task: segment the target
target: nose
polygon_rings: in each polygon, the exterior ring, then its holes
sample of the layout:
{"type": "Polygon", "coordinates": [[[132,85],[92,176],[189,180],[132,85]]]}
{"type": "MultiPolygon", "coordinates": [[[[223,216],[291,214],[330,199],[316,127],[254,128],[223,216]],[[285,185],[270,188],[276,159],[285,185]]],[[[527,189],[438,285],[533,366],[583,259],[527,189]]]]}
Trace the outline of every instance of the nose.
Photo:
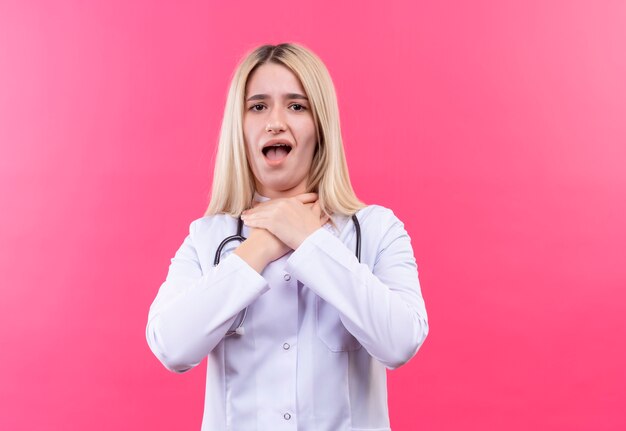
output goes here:
{"type": "Polygon", "coordinates": [[[279,121],[273,121],[268,123],[265,129],[267,131],[265,132],[276,134],[285,131],[285,124],[279,121]]]}
{"type": "Polygon", "coordinates": [[[285,131],[286,127],[284,120],[280,116],[280,114],[273,113],[268,120],[268,122],[265,128],[266,132],[274,134],[280,133],[285,131]]]}

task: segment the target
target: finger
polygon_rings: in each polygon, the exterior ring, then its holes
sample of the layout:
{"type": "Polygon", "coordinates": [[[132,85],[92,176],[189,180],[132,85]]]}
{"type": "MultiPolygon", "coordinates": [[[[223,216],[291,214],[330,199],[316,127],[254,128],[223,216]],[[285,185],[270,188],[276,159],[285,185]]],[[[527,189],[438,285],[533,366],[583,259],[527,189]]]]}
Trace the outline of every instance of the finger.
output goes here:
{"type": "Polygon", "coordinates": [[[314,214],[319,218],[321,215],[321,209],[319,203],[319,201],[315,201],[311,208],[314,214]]]}
{"type": "Polygon", "coordinates": [[[302,203],[311,203],[317,200],[318,196],[317,193],[306,193],[295,196],[295,200],[296,199],[302,203]]]}
{"type": "Polygon", "coordinates": [[[274,218],[278,216],[281,212],[279,207],[275,204],[268,204],[266,205],[260,205],[256,207],[247,210],[242,213],[242,217],[251,217],[270,218],[274,218]]]}
{"type": "Polygon", "coordinates": [[[259,218],[246,216],[246,217],[242,216],[242,219],[245,225],[252,228],[261,228],[265,229],[267,228],[266,224],[266,220],[259,218]]]}
{"type": "Polygon", "coordinates": [[[242,219],[246,225],[254,223],[255,227],[261,227],[270,230],[269,226],[275,223],[275,218],[272,214],[265,211],[261,211],[257,212],[252,212],[245,215],[242,214],[242,219]]]}
{"type": "Polygon", "coordinates": [[[322,226],[329,222],[330,218],[329,216],[324,214],[321,218],[321,222],[322,226]]]}

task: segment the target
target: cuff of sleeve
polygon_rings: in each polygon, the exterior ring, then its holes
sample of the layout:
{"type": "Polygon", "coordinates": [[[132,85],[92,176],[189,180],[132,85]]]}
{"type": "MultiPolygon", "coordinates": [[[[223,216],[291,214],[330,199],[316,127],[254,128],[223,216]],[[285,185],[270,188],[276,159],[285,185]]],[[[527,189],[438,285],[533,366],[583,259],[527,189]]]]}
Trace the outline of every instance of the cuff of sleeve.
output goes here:
{"type": "Polygon", "coordinates": [[[241,285],[254,291],[259,293],[263,293],[270,289],[266,280],[246,262],[240,257],[234,253],[232,253],[224,258],[220,265],[224,265],[225,273],[230,273],[235,272],[240,280],[242,281],[241,285]]]}
{"type": "Polygon", "coordinates": [[[358,264],[354,254],[350,252],[342,241],[324,228],[320,228],[304,240],[299,247],[292,254],[287,261],[287,266],[292,273],[299,273],[298,268],[309,268],[308,273],[312,269],[310,265],[315,265],[321,259],[314,259],[313,255],[320,252],[335,262],[346,268],[352,270],[355,264],[358,264]]]}

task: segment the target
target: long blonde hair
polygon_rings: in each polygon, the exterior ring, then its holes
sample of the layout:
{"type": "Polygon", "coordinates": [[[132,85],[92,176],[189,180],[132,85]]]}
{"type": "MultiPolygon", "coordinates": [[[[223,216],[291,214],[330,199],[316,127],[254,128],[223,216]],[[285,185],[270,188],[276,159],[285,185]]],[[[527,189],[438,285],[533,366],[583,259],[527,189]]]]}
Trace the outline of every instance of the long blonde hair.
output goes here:
{"type": "Polygon", "coordinates": [[[308,179],[307,191],[317,191],[321,210],[328,214],[336,213],[350,215],[366,205],[356,197],[351,185],[343,147],[336,94],[332,80],[324,64],[314,53],[300,45],[291,43],[285,43],[277,45],[263,45],[246,55],[236,69],[229,88],[219,140],[210,203],[204,215],[223,213],[237,216],[251,205],[255,189],[255,181],[247,160],[243,130],[244,100],[247,81],[254,70],[261,65],[269,62],[285,66],[298,77],[310,102],[316,130],[317,144],[308,179]]]}

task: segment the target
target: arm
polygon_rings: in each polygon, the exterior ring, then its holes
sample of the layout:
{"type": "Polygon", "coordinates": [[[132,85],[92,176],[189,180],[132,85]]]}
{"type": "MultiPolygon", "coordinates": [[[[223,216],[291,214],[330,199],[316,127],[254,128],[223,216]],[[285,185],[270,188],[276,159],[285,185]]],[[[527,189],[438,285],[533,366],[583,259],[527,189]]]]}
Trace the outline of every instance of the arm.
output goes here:
{"type": "Polygon", "coordinates": [[[171,371],[184,372],[199,364],[223,338],[239,312],[268,289],[267,281],[240,257],[234,254],[224,258],[218,266],[210,268],[207,273],[203,274],[194,243],[196,221],[190,225],[190,232],[171,261],[167,277],[150,308],[146,332],[147,341],[155,356],[171,371]]]}
{"type": "Polygon", "coordinates": [[[324,300],[336,308],[345,327],[371,355],[390,368],[395,368],[405,363],[417,352],[428,332],[427,314],[421,294],[416,265],[409,237],[400,221],[390,211],[375,220],[369,219],[370,228],[364,230],[364,236],[376,234],[376,229],[382,229],[373,271],[367,265],[359,263],[353,253],[340,240],[324,229],[318,229],[303,242],[288,260],[289,271],[324,300]]]}

